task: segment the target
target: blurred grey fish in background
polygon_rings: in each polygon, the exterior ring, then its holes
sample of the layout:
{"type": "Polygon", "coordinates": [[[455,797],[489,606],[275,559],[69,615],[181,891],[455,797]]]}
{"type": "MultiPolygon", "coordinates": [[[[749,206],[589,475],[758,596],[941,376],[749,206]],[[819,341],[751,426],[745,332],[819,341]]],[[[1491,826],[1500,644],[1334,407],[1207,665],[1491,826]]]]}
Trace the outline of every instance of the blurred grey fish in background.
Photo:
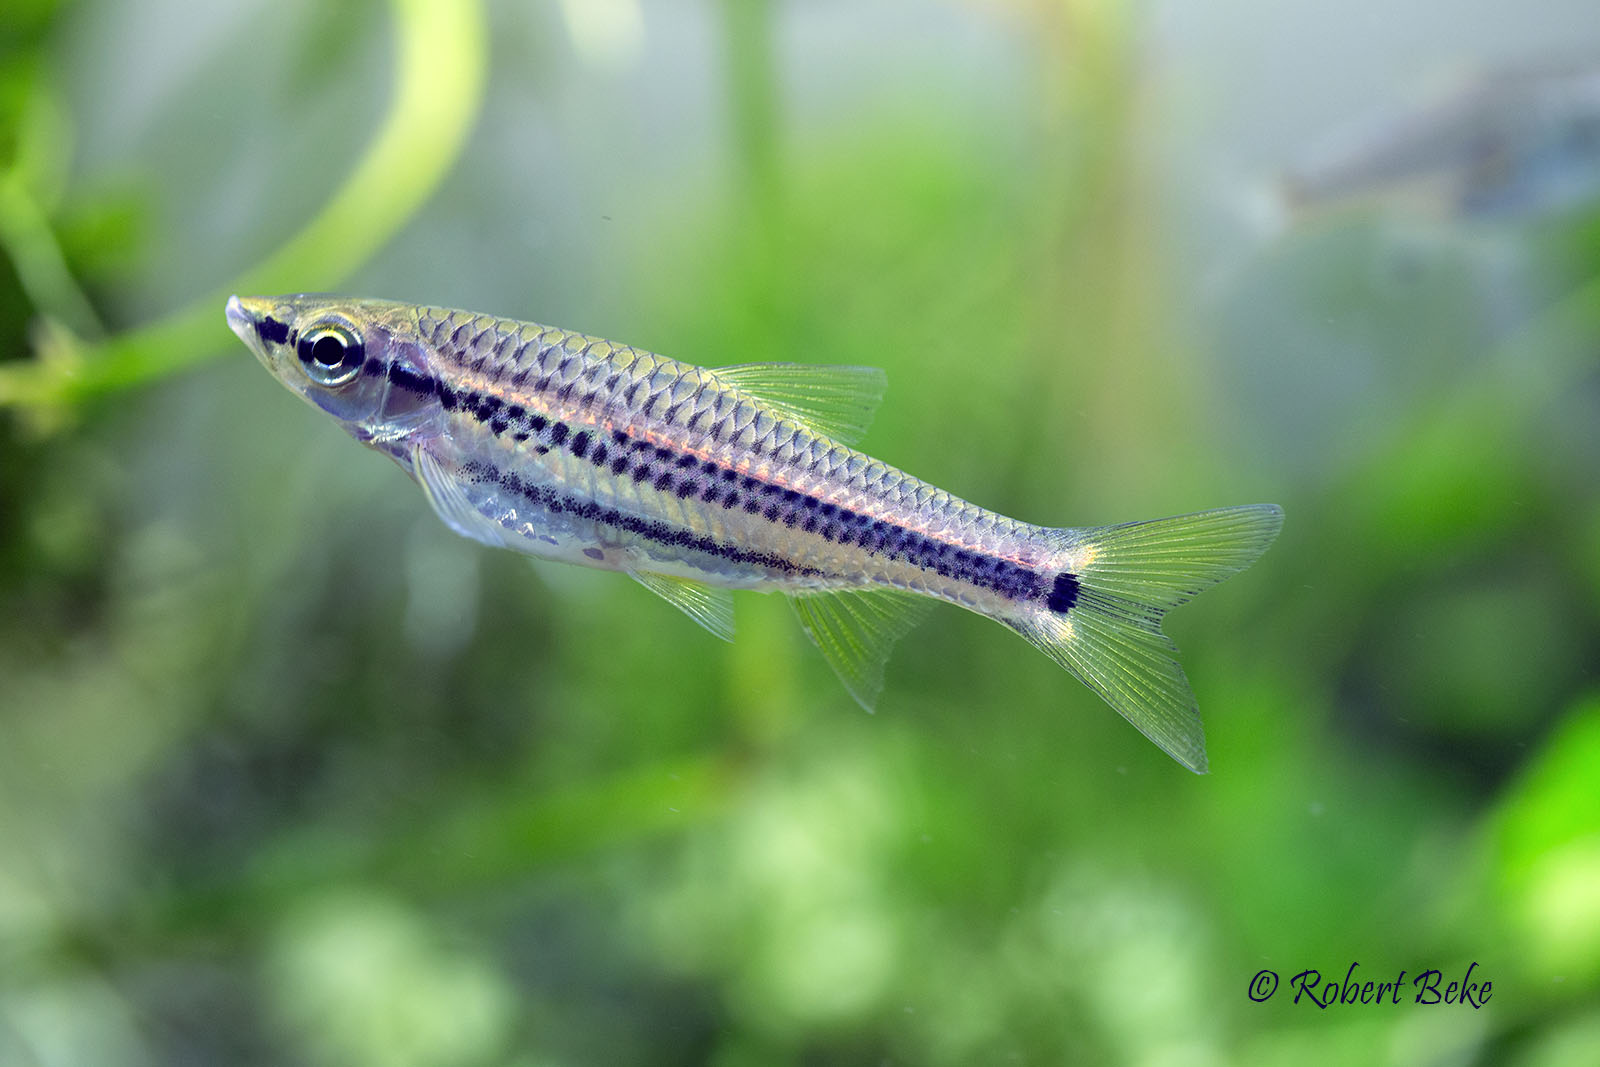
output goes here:
{"type": "Polygon", "coordinates": [[[1351,207],[1384,207],[1440,221],[1483,219],[1525,221],[1576,208],[1600,198],[1600,60],[1559,68],[1503,70],[1463,78],[1419,101],[1337,131],[1282,170],[1277,183],[1285,224],[1292,225],[1314,216],[1351,207]]]}
{"type": "Polygon", "coordinates": [[[1352,442],[1349,426],[1389,404],[1394,410],[1447,404],[1446,396],[1493,394],[1509,407],[1541,403],[1553,374],[1567,382],[1581,372],[1575,361],[1527,374],[1539,331],[1570,331],[1561,309],[1592,281],[1593,228],[1600,223],[1600,55],[1585,63],[1529,60],[1513,66],[1484,66],[1417,92],[1396,92],[1376,111],[1354,111],[1325,132],[1309,131],[1300,147],[1286,146],[1278,162],[1257,167],[1255,179],[1236,178],[1226,195],[1249,238],[1213,260],[1199,292],[1216,327],[1215,349],[1233,387],[1274,418],[1271,441],[1259,441],[1312,467],[1352,442]]]}

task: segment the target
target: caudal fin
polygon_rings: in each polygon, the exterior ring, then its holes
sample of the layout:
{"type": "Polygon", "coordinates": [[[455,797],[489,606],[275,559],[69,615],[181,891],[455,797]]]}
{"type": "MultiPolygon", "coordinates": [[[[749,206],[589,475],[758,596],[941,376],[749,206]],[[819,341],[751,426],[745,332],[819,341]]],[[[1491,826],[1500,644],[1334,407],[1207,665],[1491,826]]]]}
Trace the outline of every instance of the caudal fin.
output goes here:
{"type": "Polygon", "coordinates": [[[1171,518],[1097,528],[1053,530],[1064,569],[1054,577],[1049,599],[1029,615],[1006,621],[1089,686],[1143,733],[1189,769],[1202,774],[1207,770],[1203,731],[1194,695],[1175,657],[1177,649],[1160,629],[1165,612],[1253,563],[1275,539],[1283,520],[1282,508],[1266,504],[1219,509],[1171,518]]]}

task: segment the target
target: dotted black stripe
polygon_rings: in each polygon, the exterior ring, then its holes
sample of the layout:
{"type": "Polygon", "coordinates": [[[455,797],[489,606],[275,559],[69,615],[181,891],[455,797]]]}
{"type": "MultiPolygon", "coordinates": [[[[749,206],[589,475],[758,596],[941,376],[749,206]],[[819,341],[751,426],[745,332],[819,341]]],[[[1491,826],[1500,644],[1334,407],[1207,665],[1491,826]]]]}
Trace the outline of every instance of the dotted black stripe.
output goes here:
{"type": "Polygon", "coordinates": [[[798,565],[776,554],[747,550],[719,542],[711,537],[674,527],[664,522],[639,518],[588,500],[561,494],[548,487],[537,485],[520,478],[513,472],[498,470],[488,463],[479,461],[467,464],[462,473],[475,484],[492,484],[554,514],[565,514],[640,535],[656,543],[703,553],[734,562],[762,566],[781,573],[802,577],[825,577],[827,573],[815,568],[798,565]]]}
{"type": "MultiPolygon", "coordinates": [[[[952,579],[987,588],[1011,600],[1044,600],[1050,610],[1064,614],[1078,602],[1078,577],[1064,571],[1049,579],[1032,569],[1004,559],[960,549],[917,532],[758,478],[636,438],[622,430],[611,431],[611,448],[586,429],[573,433],[566,423],[551,420],[494,396],[462,391],[393,363],[384,368],[369,359],[366,373],[386,373],[392,385],[422,395],[436,393],[445,409],[468,413],[498,437],[513,429],[518,442],[537,434],[541,453],[564,446],[574,455],[618,476],[630,475],[635,482],[686,500],[698,494],[703,502],[746,512],[843,546],[853,545],[952,579]]],[[[540,497],[540,504],[593,519],[587,508],[606,513],[603,521],[673,545],[698,536],[567,497],[553,497],[559,508],[540,497]]],[[[813,574],[771,554],[748,552],[699,537],[695,549],[791,572],[813,574]]],[[[529,493],[551,496],[551,491],[541,488],[513,489],[515,475],[497,472],[493,477],[508,489],[533,500],[529,493]]]]}

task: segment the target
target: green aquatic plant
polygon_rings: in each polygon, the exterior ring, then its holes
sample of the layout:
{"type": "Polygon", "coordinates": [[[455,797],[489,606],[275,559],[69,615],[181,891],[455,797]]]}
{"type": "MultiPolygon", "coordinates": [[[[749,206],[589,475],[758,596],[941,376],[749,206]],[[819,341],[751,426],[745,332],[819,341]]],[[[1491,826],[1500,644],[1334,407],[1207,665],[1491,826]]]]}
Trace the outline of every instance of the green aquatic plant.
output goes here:
{"type": "Polygon", "coordinates": [[[390,108],[355,167],[311,221],[253,267],[155,321],[100,338],[97,317],[68,271],[48,220],[40,175],[58,168],[41,164],[65,151],[66,119],[46,95],[29,111],[12,164],[0,180],[0,235],[40,316],[34,359],[0,366],[0,406],[22,409],[39,424],[49,425],[83,402],[175,373],[226,351],[226,335],[215,310],[231,291],[312,290],[335,287],[388,241],[416,212],[456,164],[481,107],[487,64],[484,14],[478,0],[391,0],[395,31],[395,58],[390,108]]]}

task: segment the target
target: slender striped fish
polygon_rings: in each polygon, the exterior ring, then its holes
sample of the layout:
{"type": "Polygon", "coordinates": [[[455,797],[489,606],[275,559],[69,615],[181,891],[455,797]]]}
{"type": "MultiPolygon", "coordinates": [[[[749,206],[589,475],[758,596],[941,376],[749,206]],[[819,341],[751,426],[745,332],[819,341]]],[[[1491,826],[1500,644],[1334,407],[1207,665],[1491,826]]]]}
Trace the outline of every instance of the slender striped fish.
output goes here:
{"type": "Polygon", "coordinates": [[[292,391],[332,416],[358,441],[393,458],[420,486],[442,520],[463,536],[535,556],[625,572],[721,638],[733,636],[732,589],[782,592],[790,598],[804,628],[856,700],[870,711],[881,689],[887,655],[932,599],[947,601],[996,620],[1024,636],[1088,685],[1153,741],[1192,771],[1206,770],[1203,732],[1192,692],[1160,625],[1167,610],[1254,562],[1279,532],[1283,512],[1275,505],[1233,507],[1155,521],[1091,528],[1049,528],[1023,523],[970,504],[853,449],[885,390],[882,371],[866,367],[753,364],[708,369],[561,329],[448,309],[318,295],[230,298],[226,321],[274,376],[292,391]]]}

